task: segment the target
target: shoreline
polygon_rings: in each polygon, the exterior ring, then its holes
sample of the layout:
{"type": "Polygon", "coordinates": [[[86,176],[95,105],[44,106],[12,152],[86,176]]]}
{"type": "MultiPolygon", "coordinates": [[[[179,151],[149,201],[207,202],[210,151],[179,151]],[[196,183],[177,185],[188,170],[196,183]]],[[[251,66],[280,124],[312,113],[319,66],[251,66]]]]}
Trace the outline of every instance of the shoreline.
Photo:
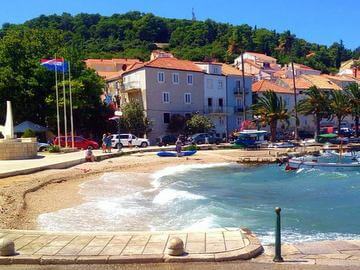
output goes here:
{"type": "Polygon", "coordinates": [[[43,171],[27,175],[16,176],[3,179],[0,182],[0,227],[7,229],[36,229],[37,219],[38,215],[42,213],[51,212],[61,209],[68,208],[83,202],[83,199],[79,193],[79,185],[83,183],[99,177],[106,172],[117,172],[150,173],[168,167],[186,164],[204,164],[224,162],[237,162],[239,158],[238,150],[218,150],[216,151],[199,151],[197,155],[193,157],[184,158],[159,158],[153,153],[148,153],[134,154],[101,161],[93,163],[86,163],[75,166],[68,169],[50,170],[43,171]]]}

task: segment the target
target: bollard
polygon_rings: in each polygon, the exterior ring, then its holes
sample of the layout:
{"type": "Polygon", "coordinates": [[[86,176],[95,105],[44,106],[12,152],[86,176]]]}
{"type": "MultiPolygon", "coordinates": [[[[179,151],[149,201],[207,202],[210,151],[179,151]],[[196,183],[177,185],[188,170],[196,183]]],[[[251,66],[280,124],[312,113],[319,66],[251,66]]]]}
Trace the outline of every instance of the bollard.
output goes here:
{"type": "Polygon", "coordinates": [[[276,220],[275,239],[275,255],[273,261],[276,262],[282,262],[284,261],[281,255],[281,219],[280,215],[281,209],[280,207],[276,207],[275,210],[276,215],[276,220]]]}

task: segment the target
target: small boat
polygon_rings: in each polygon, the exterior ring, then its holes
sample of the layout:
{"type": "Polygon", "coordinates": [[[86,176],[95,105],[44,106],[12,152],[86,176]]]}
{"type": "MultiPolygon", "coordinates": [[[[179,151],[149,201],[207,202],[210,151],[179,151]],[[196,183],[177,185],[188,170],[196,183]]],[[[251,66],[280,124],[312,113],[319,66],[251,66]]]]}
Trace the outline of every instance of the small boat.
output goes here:
{"type": "MultiPolygon", "coordinates": [[[[178,156],[177,152],[173,151],[162,151],[157,153],[157,155],[160,157],[176,157],[178,156]]],[[[182,151],[180,156],[190,156],[194,155],[197,151],[195,150],[191,150],[189,151],[182,151]]]]}
{"type": "Polygon", "coordinates": [[[286,166],[285,170],[290,171],[290,170],[307,169],[317,168],[320,169],[330,169],[332,168],[336,170],[360,169],[360,162],[342,163],[344,162],[318,162],[318,160],[314,158],[315,159],[297,158],[291,158],[288,162],[286,166]]]}

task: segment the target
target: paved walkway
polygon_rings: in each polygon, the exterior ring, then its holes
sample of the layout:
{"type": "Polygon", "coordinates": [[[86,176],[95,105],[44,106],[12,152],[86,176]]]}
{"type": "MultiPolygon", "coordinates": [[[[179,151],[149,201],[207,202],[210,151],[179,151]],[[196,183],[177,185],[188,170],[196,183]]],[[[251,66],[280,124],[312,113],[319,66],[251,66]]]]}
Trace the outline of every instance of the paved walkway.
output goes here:
{"type": "MultiPolygon", "coordinates": [[[[335,241],[329,241],[307,242],[295,244],[286,244],[282,245],[282,256],[284,260],[284,264],[296,264],[319,265],[346,266],[356,266],[360,269],[360,240],[337,240],[335,241]]],[[[254,261],[264,263],[271,263],[274,256],[274,246],[264,246],[264,254],[256,258],[254,261]]]]}
{"type": "MultiPolygon", "coordinates": [[[[63,169],[80,164],[85,162],[84,155],[84,151],[76,151],[78,152],[64,153],[60,154],[42,153],[38,153],[38,157],[33,159],[21,160],[0,160],[0,178],[3,178],[23,174],[28,174],[43,170],[50,169],[63,169]]],[[[94,155],[100,160],[108,158],[115,157],[125,154],[132,153],[145,152],[158,151],[160,147],[148,147],[146,148],[124,148],[120,153],[115,149],[110,153],[103,153],[102,150],[94,150],[94,155]]]]}
{"type": "Polygon", "coordinates": [[[0,237],[8,238],[14,241],[18,255],[9,257],[0,257],[0,264],[90,264],[125,263],[149,263],[172,262],[208,262],[250,259],[260,254],[264,250],[256,238],[248,229],[217,229],[200,232],[171,231],[167,232],[128,232],[106,233],[69,233],[29,231],[0,230],[0,237]],[[183,240],[186,253],[182,256],[169,256],[166,249],[168,242],[174,237],[178,237],[183,240]]]}

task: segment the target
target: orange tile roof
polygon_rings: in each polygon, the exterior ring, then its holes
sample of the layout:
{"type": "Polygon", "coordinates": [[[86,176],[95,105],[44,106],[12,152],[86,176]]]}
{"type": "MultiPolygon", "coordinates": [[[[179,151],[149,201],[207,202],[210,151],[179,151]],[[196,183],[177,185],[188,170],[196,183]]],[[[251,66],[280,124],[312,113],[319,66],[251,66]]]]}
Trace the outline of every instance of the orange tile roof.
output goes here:
{"type": "MultiPolygon", "coordinates": [[[[314,70],[314,69],[308,66],[302,64],[296,63],[294,63],[294,67],[297,68],[310,70],[314,70]]],[[[291,64],[288,65],[291,66],[291,64]]]]}
{"type": "Polygon", "coordinates": [[[135,65],[134,67],[130,69],[125,71],[125,73],[139,69],[145,67],[158,68],[162,69],[179,70],[197,72],[203,72],[201,68],[192,62],[187,60],[180,60],[176,58],[157,58],[150,61],[146,62],[142,64],[135,65]]]}
{"type": "Polygon", "coordinates": [[[272,75],[277,78],[282,78],[280,77],[285,76],[286,72],[285,70],[279,70],[277,71],[272,75]]]}
{"type": "MultiPolygon", "coordinates": [[[[307,89],[314,85],[310,82],[300,77],[296,77],[295,80],[295,85],[297,89],[307,89]]],[[[281,81],[290,88],[292,89],[293,87],[293,79],[291,78],[287,78],[283,79],[278,79],[281,81]]]]}
{"type": "Polygon", "coordinates": [[[252,91],[255,92],[264,92],[268,90],[271,90],[275,92],[275,93],[292,94],[293,94],[293,91],[291,89],[287,88],[285,88],[275,83],[268,80],[261,80],[259,81],[258,81],[253,84],[252,85],[252,91]]]}
{"type": "MultiPolygon", "coordinates": [[[[222,71],[223,75],[227,75],[225,76],[231,75],[242,76],[242,71],[230,65],[226,64],[223,63],[222,66],[222,71]]],[[[247,73],[245,73],[245,76],[252,76],[251,74],[247,73]]]]}
{"type": "Polygon", "coordinates": [[[244,63],[250,64],[251,65],[259,69],[263,68],[259,65],[255,63],[251,60],[248,59],[244,59],[244,63]]]}
{"type": "Polygon", "coordinates": [[[300,77],[306,80],[314,85],[318,88],[328,90],[326,89],[333,90],[342,90],[342,88],[337,85],[338,84],[333,83],[330,79],[320,75],[304,75],[304,74],[300,76],[300,77]]]}
{"type": "Polygon", "coordinates": [[[334,76],[326,74],[322,74],[321,76],[328,78],[331,80],[334,80],[346,82],[352,82],[356,81],[355,78],[348,76],[350,77],[346,76],[342,76],[336,75],[334,76]]]}

